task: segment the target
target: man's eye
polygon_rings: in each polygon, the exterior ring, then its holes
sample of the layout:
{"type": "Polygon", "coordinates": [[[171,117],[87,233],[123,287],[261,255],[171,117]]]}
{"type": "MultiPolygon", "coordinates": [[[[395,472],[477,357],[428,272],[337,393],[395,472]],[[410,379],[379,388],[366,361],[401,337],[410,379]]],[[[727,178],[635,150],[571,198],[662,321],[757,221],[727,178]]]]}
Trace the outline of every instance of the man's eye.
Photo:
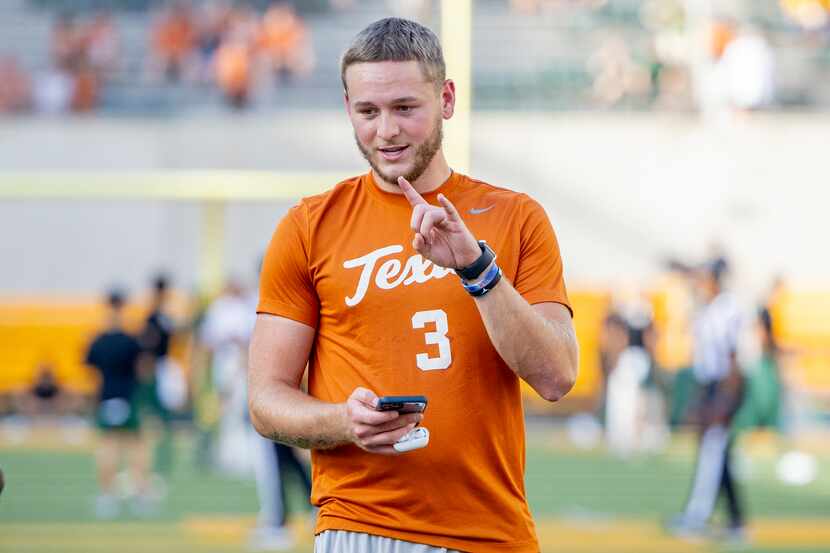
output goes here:
{"type": "Polygon", "coordinates": [[[415,109],[411,106],[398,106],[398,111],[406,113],[412,111],[412,109],[415,109]]]}

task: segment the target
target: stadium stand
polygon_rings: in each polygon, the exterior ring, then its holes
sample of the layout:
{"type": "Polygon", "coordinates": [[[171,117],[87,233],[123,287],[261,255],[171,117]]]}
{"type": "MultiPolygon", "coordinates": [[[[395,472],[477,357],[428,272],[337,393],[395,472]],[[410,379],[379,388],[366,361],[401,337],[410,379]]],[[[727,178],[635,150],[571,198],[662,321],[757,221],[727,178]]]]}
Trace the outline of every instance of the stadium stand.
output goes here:
{"type": "MultiPolygon", "coordinates": [[[[605,108],[645,110],[655,108],[656,94],[647,91],[648,83],[610,105],[596,102],[590,91],[597,76],[592,73],[592,60],[610,43],[622,44],[639,79],[658,81],[667,64],[655,57],[656,41],[679,22],[669,19],[652,23],[647,7],[654,3],[617,0],[590,7],[585,2],[569,6],[551,3],[557,7],[526,14],[512,10],[505,0],[476,1],[474,14],[473,59],[476,108],[543,109],[549,110],[605,108]]],[[[112,113],[159,114],[221,109],[223,97],[215,87],[188,81],[171,84],[148,78],[148,54],[152,22],[159,4],[145,1],[105,3],[10,0],[0,5],[0,52],[15,56],[32,75],[41,75],[48,66],[50,29],[58,14],[69,8],[83,17],[95,13],[92,7],[106,5],[123,6],[114,12],[122,47],[122,60],[110,83],[105,87],[100,110],[112,113]]],[[[370,21],[390,14],[390,3],[382,0],[364,0],[347,9],[328,9],[324,2],[296,3],[308,24],[317,66],[306,79],[289,86],[275,86],[264,81],[257,85],[255,107],[265,109],[339,107],[339,85],[338,56],[351,36],[370,21]]],[[[826,105],[830,100],[830,78],[813,78],[830,75],[830,55],[826,36],[818,35],[806,41],[802,30],[782,13],[777,0],[753,2],[750,10],[742,14],[767,34],[778,60],[776,77],[778,106],[802,107],[826,105]]],[[[690,109],[690,90],[684,85],[671,93],[686,96],[685,100],[667,103],[675,108],[690,109]]],[[[438,2],[432,2],[429,24],[438,28],[438,2]]],[[[207,2],[193,2],[197,9],[207,2]]],[[[253,2],[263,8],[268,2],[253,2]]]]}

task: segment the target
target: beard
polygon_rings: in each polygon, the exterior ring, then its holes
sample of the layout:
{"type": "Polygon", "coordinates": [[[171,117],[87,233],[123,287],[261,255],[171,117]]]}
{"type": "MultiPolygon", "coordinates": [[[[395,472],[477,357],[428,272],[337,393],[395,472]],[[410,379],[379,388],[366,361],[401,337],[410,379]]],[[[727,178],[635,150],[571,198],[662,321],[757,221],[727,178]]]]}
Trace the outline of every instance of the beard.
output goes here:
{"type": "Polygon", "coordinates": [[[361,153],[378,176],[386,182],[393,185],[397,185],[397,180],[399,176],[403,176],[408,182],[413,183],[422,175],[438,151],[441,147],[443,138],[443,119],[439,116],[437,120],[433,131],[422,144],[418,145],[415,151],[415,158],[412,166],[407,172],[395,174],[387,172],[382,169],[371,151],[362,144],[355,133],[355,137],[356,143],[361,153]]]}

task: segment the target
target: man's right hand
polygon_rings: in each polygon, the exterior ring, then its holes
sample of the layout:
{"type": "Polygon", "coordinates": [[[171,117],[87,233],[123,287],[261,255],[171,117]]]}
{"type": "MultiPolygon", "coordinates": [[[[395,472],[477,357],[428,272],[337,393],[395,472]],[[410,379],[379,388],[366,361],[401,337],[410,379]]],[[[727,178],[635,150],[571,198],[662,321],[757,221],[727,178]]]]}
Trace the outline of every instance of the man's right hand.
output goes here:
{"type": "Polygon", "coordinates": [[[391,446],[416,426],[422,419],[423,415],[419,413],[400,414],[396,411],[376,411],[378,396],[370,390],[358,387],[352,393],[345,404],[349,438],[351,442],[367,452],[389,455],[401,455],[391,446]]]}

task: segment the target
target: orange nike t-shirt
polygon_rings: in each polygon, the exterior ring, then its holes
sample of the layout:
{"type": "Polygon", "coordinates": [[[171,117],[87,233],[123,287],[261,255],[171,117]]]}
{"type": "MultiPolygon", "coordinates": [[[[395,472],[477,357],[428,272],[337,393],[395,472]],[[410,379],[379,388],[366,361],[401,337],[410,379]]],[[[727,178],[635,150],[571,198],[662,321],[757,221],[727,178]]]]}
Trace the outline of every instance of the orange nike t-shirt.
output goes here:
{"type": "MultiPolygon", "coordinates": [[[[303,200],[286,214],[274,233],[265,258],[261,279],[258,311],[289,318],[317,329],[309,364],[309,394],[326,402],[344,402],[358,385],[380,395],[426,395],[429,403],[422,424],[431,431],[428,447],[397,456],[373,455],[353,445],[312,452],[313,503],[320,507],[316,533],[331,529],[355,531],[469,552],[538,552],[539,548],[524,491],[525,431],[519,381],[491,344],[473,298],[466,293],[455,274],[424,259],[412,249],[411,208],[404,196],[383,191],[369,174],[341,182],[330,191],[303,200]]],[[[486,240],[497,254],[504,276],[529,303],[556,302],[569,306],[557,240],[543,208],[530,197],[453,173],[439,188],[423,197],[435,206],[440,191],[455,204],[475,238],[486,240]]]]}

